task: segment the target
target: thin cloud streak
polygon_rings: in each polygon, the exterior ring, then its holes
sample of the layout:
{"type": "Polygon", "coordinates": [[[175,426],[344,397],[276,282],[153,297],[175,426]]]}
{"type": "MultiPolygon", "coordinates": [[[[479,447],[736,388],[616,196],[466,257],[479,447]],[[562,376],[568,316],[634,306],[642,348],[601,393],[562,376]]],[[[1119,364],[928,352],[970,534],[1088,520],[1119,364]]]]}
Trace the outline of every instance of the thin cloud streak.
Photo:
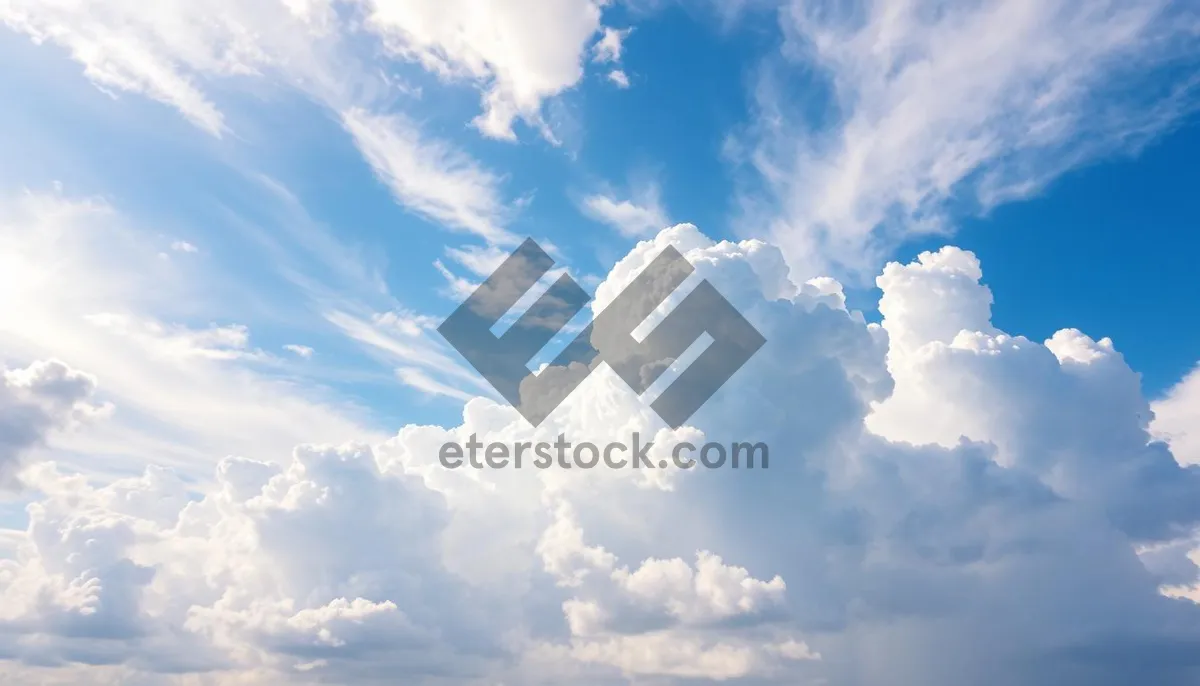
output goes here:
{"type": "Polygon", "coordinates": [[[860,276],[877,268],[892,248],[909,237],[950,232],[963,200],[974,212],[985,212],[997,204],[1034,195],[1060,174],[1098,157],[1135,152],[1196,108],[1196,81],[1183,78],[1165,94],[1143,88],[1149,75],[1199,59],[1200,14],[1194,8],[1161,0],[1133,4],[1114,0],[1086,3],[1063,0],[985,0],[948,5],[932,1],[836,3],[793,1],[779,11],[785,39],[782,61],[767,63],[753,93],[758,121],[746,132],[729,140],[730,157],[752,169],[761,187],[742,196],[744,230],[757,236],[766,233],[783,248],[792,267],[809,276],[831,268],[844,276],[860,276]],[[784,85],[800,69],[814,80],[799,102],[794,86],[784,85]],[[810,104],[823,88],[831,104],[815,121],[810,104]]]}

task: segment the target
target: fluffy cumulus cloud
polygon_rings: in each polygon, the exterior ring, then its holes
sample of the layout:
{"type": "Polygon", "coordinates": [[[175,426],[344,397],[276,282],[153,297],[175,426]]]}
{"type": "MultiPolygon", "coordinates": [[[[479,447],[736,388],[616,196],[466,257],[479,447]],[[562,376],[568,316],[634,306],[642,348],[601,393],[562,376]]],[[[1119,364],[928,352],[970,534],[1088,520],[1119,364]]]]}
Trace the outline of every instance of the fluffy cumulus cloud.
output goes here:
{"type": "Polygon", "coordinates": [[[95,379],[56,360],[37,361],[24,369],[0,370],[0,485],[5,484],[19,468],[22,459],[28,451],[43,444],[50,432],[69,427],[82,420],[97,416],[110,409],[107,405],[95,405],[88,402],[96,386],[95,379]]]}
{"type": "MultiPolygon", "coordinates": [[[[412,60],[447,79],[466,79],[483,85],[483,112],[474,122],[481,132],[495,138],[515,140],[514,123],[519,118],[539,128],[552,137],[541,115],[541,102],[576,84],[583,75],[583,65],[589,40],[601,29],[601,10],[608,0],[501,0],[485,3],[461,0],[433,3],[417,0],[361,0],[367,9],[368,25],[384,38],[385,45],[397,55],[412,60]]],[[[618,57],[620,34],[616,34],[616,48],[618,57]]]]}
{"type": "MultiPolygon", "coordinates": [[[[640,243],[612,269],[595,298],[602,308],[667,245],[674,245],[761,330],[769,342],[686,426],[669,430],[617,376],[602,366],[536,430],[509,406],[484,398],[469,399],[456,426],[408,425],[378,444],[303,445],[290,453],[225,457],[209,481],[192,481],[155,466],[136,476],[96,483],[45,460],[24,467],[32,497],[26,530],[7,532],[0,576],[0,674],[13,683],[296,684],[821,683],[875,685],[1193,684],[1200,676],[1200,625],[1194,533],[1200,514],[1200,482],[1149,431],[1150,409],[1114,344],[1067,329],[1040,343],[999,331],[990,322],[991,295],[975,256],[950,247],[882,271],[881,325],[847,309],[840,285],[829,278],[793,282],[780,249],[761,241],[715,242],[683,224],[640,243]],[[678,441],[761,441],[771,446],[768,469],[444,469],[438,450],[448,440],[521,441],[628,441],[633,431],[656,443],[648,455],[656,465],[678,441]]],[[[89,379],[36,366],[6,378],[8,394],[42,393],[57,408],[78,402],[89,379]]]]}
{"type": "Polygon", "coordinates": [[[1194,370],[1153,405],[1154,417],[1152,428],[1156,435],[1169,444],[1173,452],[1180,461],[1189,464],[1200,464],[1200,368],[1194,370]]]}
{"type": "Polygon", "coordinates": [[[947,231],[946,207],[975,206],[981,210],[1036,193],[1059,174],[1099,156],[1135,151],[1193,110],[1196,104],[1196,34],[1200,21],[1194,3],[1169,1],[969,0],[965,2],[858,0],[847,2],[793,0],[760,3],[778,7],[785,44],[781,58],[765,65],[755,91],[758,122],[731,150],[758,173],[766,192],[745,198],[750,227],[768,226],[792,265],[810,274],[830,266],[849,272],[874,271],[897,241],[909,236],[947,231]],[[814,116],[813,92],[826,93],[829,109],[814,116]],[[795,99],[797,78],[810,85],[795,99]]]}
{"type": "Polygon", "coordinates": [[[1200,509],[1194,490],[1200,472],[1181,466],[1163,443],[1150,441],[1149,422],[1154,415],[1140,391],[1138,376],[1125,363],[1109,338],[1096,341],[1075,329],[1062,330],[1041,344],[995,330],[990,324],[991,292],[978,282],[981,268],[972,254],[949,248],[936,253],[923,253],[914,265],[889,265],[877,282],[885,293],[880,305],[891,343],[888,362],[898,390],[877,407],[868,425],[893,440],[952,445],[963,436],[992,443],[999,463],[1030,471],[1061,493],[1105,511],[1113,522],[1134,538],[1166,538],[1185,529],[1200,509]],[[1133,494],[1143,490],[1158,494],[1150,503],[1133,494]],[[1082,404],[1079,398],[1095,397],[1094,401],[1082,404]]]}

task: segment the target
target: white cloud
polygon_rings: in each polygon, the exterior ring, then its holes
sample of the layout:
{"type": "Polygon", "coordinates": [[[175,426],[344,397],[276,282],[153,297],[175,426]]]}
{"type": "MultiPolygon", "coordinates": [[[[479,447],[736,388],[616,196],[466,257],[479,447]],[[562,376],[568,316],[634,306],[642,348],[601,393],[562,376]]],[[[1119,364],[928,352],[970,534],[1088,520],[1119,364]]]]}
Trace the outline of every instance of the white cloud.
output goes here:
{"type": "Polygon", "coordinates": [[[97,416],[111,408],[87,402],[96,388],[95,379],[56,360],[37,361],[24,369],[0,370],[0,487],[9,486],[27,452],[45,442],[50,432],[68,427],[79,421],[97,416]]]}
{"type": "Polygon", "coordinates": [[[848,3],[792,1],[779,14],[786,41],[781,62],[764,69],[755,94],[759,120],[750,135],[729,145],[734,156],[755,168],[766,187],[766,195],[746,197],[746,223],[759,236],[766,228],[801,273],[811,275],[830,266],[856,275],[875,270],[898,240],[915,235],[950,231],[947,207],[960,199],[979,210],[1036,193],[1057,176],[1098,156],[1135,151],[1188,113],[1196,104],[1193,63],[1200,55],[1194,40],[1200,19],[1192,5],[1164,1],[977,0],[955,3],[921,0],[899,3],[876,0],[848,3]],[[828,112],[812,118],[814,92],[829,98],[828,112]],[[795,64],[813,85],[795,92],[795,64]]]}
{"type": "Polygon", "coordinates": [[[891,343],[887,363],[896,384],[895,392],[868,417],[869,428],[893,440],[954,446],[963,438],[994,444],[1000,464],[1034,475],[1057,495],[1092,504],[1128,535],[1138,540],[1169,538],[1181,532],[1200,510],[1194,489],[1200,484],[1200,472],[1181,467],[1161,443],[1152,443],[1149,431],[1150,406],[1141,394],[1139,376],[1127,366],[1109,338],[1096,341],[1073,329],[1063,329],[1041,343],[1001,332],[990,325],[992,293],[978,281],[983,276],[977,259],[970,253],[950,248],[924,254],[912,265],[889,264],[877,282],[884,294],[880,307],[891,343]],[[1131,489],[1157,494],[1152,502],[1133,497],[1131,489]]]}
{"type": "Polygon", "coordinates": [[[618,66],[609,71],[606,78],[621,89],[627,89],[630,85],[628,74],[619,66],[622,59],[624,42],[633,31],[632,27],[625,29],[616,29],[609,27],[605,27],[602,36],[594,45],[592,49],[594,62],[604,64],[612,64],[618,66]]]}
{"type": "Polygon", "coordinates": [[[370,351],[379,355],[385,363],[397,365],[397,375],[400,380],[421,391],[458,398],[472,397],[469,393],[490,395],[492,390],[478,375],[458,362],[457,353],[445,343],[435,331],[437,322],[427,317],[396,311],[366,315],[338,310],[334,310],[325,314],[326,319],[349,337],[362,344],[370,351]]]}
{"type": "Polygon", "coordinates": [[[626,73],[622,70],[618,69],[610,72],[607,77],[611,82],[615,84],[620,88],[624,89],[630,87],[630,82],[626,73]]]}
{"type": "Polygon", "coordinates": [[[447,255],[468,269],[477,276],[486,277],[496,270],[509,255],[511,251],[493,245],[485,247],[471,246],[466,246],[459,248],[447,248],[447,255]]]}
{"type": "MultiPolygon", "coordinates": [[[[133,0],[98,5],[81,0],[47,3],[13,0],[0,5],[0,20],[41,42],[59,45],[81,64],[90,80],[105,91],[137,93],[174,107],[199,127],[219,137],[230,131],[235,114],[222,111],[220,94],[230,88],[292,88],[334,113],[376,175],[403,207],[434,224],[483,237],[488,249],[517,242],[505,227],[525,201],[506,196],[505,178],[486,167],[458,145],[433,135],[411,115],[384,105],[396,101],[411,104],[411,88],[391,76],[395,56],[416,62],[442,78],[470,80],[484,90],[484,112],[474,122],[487,136],[514,138],[513,121],[523,119],[553,141],[555,136],[541,114],[543,101],[579,83],[592,37],[600,30],[600,11],[606,3],[595,0],[555,0],[549,3],[518,0],[490,3],[482,11],[477,3],[458,0],[434,5],[410,0],[362,0],[340,11],[330,0],[219,0],[202,7],[185,0],[164,0],[149,11],[133,0]]],[[[175,240],[170,249],[179,252],[196,252],[194,244],[175,240]]]]}
{"type": "Polygon", "coordinates": [[[433,4],[411,0],[360,0],[368,12],[367,26],[379,33],[394,54],[421,63],[425,68],[448,79],[469,79],[484,88],[483,103],[484,111],[474,122],[481,132],[495,138],[516,140],[513,122],[520,118],[552,137],[541,115],[542,101],[574,86],[583,76],[582,61],[590,39],[601,27],[601,8],[608,3],[597,0],[500,0],[482,4],[466,0],[453,0],[433,4]]]}
{"type": "Polygon", "coordinates": [[[415,127],[400,115],[375,115],[360,109],[352,109],[341,114],[344,125],[367,160],[401,203],[418,213],[451,228],[478,234],[490,242],[505,244],[514,242],[513,237],[499,225],[505,210],[498,188],[501,179],[453,147],[434,141],[423,140],[415,127]]]}
{"type": "MultiPolygon", "coordinates": [[[[0,239],[6,247],[0,261],[0,347],[9,366],[23,366],[50,357],[96,377],[104,399],[118,408],[111,419],[59,438],[60,462],[69,468],[99,473],[128,472],[130,465],[164,464],[190,476],[207,477],[213,461],[228,453],[254,454],[263,451],[286,451],[309,436],[330,442],[370,436],[374,432],[363,411],[317,389],[302,389],[272,374],[273,357],[251,345],[252,333],[244,324],[214,323],[204,314],[230,308],[218,291],[230,275],[214,270],[195,280],[157,259],[151,232],[139,230],[101,199],[78,200],[60,195],[26,193],[0,199],[0,239]]],[[[236,284],[235,292],[247,292],[246,284],[236,284]]]]}
{"type": "Polygon", "coordinates": [[[570,652],[571,657],[582,662],[615,667],[629,680],[647,676],[672,679],[676,684],[683,680],[701,680],[722,682],[726,680],[744,678],[759,671],[765,655],[782,654],[782,646],[798,645],[793,643],[756,645],[734,642],[705,642],[681,637],[673,633],[664,632],[647,634],[635,637],[619,636],[600,641],[577,642],[570,652]]]}
{"type": "Polygon", "coordinates": [[[102,89],[137,93],[174,107],[196,125],[218,137],[228,131],[227,120],[197,82],[207,77],[245,76],[269,71],[283,62],[311,60],[310,39],[315,43],[332,8],[325,2],[307,3],[299,13],[300,4],[282,5],[260,1],[217,0],[202,7],[195,3],[168,0],[148,9],[141,3],[121,0],[100,5],[83,0],[57,0],[51,3],[34,0],[9,0],[0,7],[0,20],[40,42],[59,44],[84,66],[86,76],[102,89]]]}
{"type": "Polygon", "coordinates": [[[611,194],[597,193],[584,197],[581,202],[581,209],[585,214],[614,228],[624,236],[633,237],[642,237],[654,234],[671,224],[666,212],[662,205],[659,187],[655,182],[638,185],[631,198],[621,199],[611,194]]]}
{"type": "Polygon", "coordinates": [[[1164,397],[1152,403],[1153,419],[1151,428],[1156,438],[1166,441],[1170,446],[1172,453],[1184,464],[1193,465],[1200,464],[1200,368],[1196,368],[1167,392],[1164,397]]]}
{"type": "MultiPolygon", "coordinates": [[[[883,271],[883,325],[847,310],[837,282],[791,283],[780,250],[760,241],[714,243],[684,224],[642,242],[614,267],[596,294],[601,306],[670,243],[762,330],[769,343],[686,426],[672,433],[616,376],[602,366],[537,430],[504,403],[470,399],[457,426],[409,425],[376,445],[301,446],[288,458],[263,445],[255,454],[217,462],[214,478],[193,483],[152,467],[143,476],[100,483],[43,463],[24,470],[36,494],[27,530],[0,537],[12,551],[0,561],[0,678],[51,683],[173,683],[193,678],[217,684],[330,683],[686,683],[690,680],[929,685],[1193,683],[1200,665],[1191,656],[1200,644],[1200,607],[1157,593],[1158,586],[1188,587],[1200,579],[1191,535],[1200,521],[1200,482],[1147,433],[1148,405],[1114,345],[1067,329],[1042,344],[1002,333],[990,321],[990,298],[974,255],[949,248],[883,271]],[[442,469],[436,460],[442,443],[477,436],[487,441],[621,440],[634,430],[655,441],[655,460],[676,440],[760,440],[772,447],[767,470],[442,469]]],[[[399,314],[368,329],[387,329],[399,356],[423,356],[421,319],[399,314]]],[[[188,395],[201,379],[166,379],[176,395],[188,395]]]]}
{"type": "Polygon", "coordinates": [[[470,393],[432,378],[429,374],[418,368],[406,367],[396,369],[396,375],[405,385],[427,394],[447,397],[463,401],[467,401],[475,397],[470,393]]]}
{"type": "Polygon", "coordinates": [[[283,349],[301,358],[308,359],[314,355],[315,351],[312,347],[295,344],[285,344],[283,349]]]}
{"type": "MultiPolygon", "coordinates": [[[[0,20],[37,40],[61,45],[82,66],[89,79],[105,90],[137,93],[175,107],[194,124],[219,137],[230,130],[227,118],[207,91],[219,92],[222,81],[231,77],[294,88],[336,113],[369,164],[401,204],[422,216],[456,230],[475,232],[499,243],[506,237],[501,227],[507,215],[499,178],[453,144],[429,135],[404,115],[382,113],[379,106],[398,86],[379,74],[381,66],[363,63],[357,57],[358,47],[350,45],[351,27],[342,25],[329,0],[247,0],[219,0],[201,5],[187,0],[164,0],[148,10],[142,2],[127,0],[98,4],[81,0],[63,0],[49,3],[26,0],[12,0],[0,5],[0,20]]],[[[538,76],[524,78],[521,66],[513,65],[522,95],[532,89],[540,100],[547,92],[538,76]]],[[[171,249],[190,253],[189,243],[177,241],[171,249]]],[[[520,96],[521,107],[529,106],[528,94],[520,96]]]]}
{"type": "Polygon", "coordinates": [[[153,320],[142,320],[126,315],[103,312],[84,315],[83,320],[94,327],[106,330],[137,345],[155,349],[158,355],[176,359],[201,358],[213,360],[251,360],[266,358],[266,353],[249,349],[249,329],[244,325],[211,326],[195,329],[179,325],[168,326],[153,320]]]}
{"type": "Polygon", "coordinates": [[[602,63],[618,63],[622,60],[623,43],[632,32],[633,28],[621,29],[605,27],[601,38],[593,45],[594,61],[602,63]]]}
{"type": "Polygon", "coordinates": [[[43,658],[104,663],[86,654],[97,649],[153,672],[224,668],[229,658],[287,672],[326,662],[353,664],[373,654],[399,667],[436,659],[452,659],[434,639],[439,633],[456,631],[453,601],[436,587],[453,594],[457,585],[437,569],[436,538],[445,514],[440,500],[411,477],[381,474],[369,449],[348,445],[338,449],[299,448],[285,468],[231,457],[219,463],[215,487],[202,500],[190,502],[172,475],[153,472],[96,489],[42,466],[31,473],[32,482],[53,495],[32,511],[28,538],[19,551],[21,562],[0,561],[6,583],[0,632],[8,634],[6,656],[33,661],[43,658]],[[173,491],[174,515],[163,519],[147,506],[173,491]],[[351,530],[377,540],[371,547],[358,546],[351,530]],[[366,527],[361,517],[369,511],[381,516],[374,527],[366,527]],[[349,647],[357,656],[339,659],[337,655],[349,647]],[[421,611],[405,598],[428,603],[421,611]]]}
{"type": "Polygon", "coordinates": [[[680,622],[698,624],[723,620],[744,615],[753,615],[768,607],[782,605],[786,585],[778,575],[766,582],[750,577],[745,569],[725,565],[720,557],[707,551],[699,551],[694,567],[680,558],[667,560],[651,559],[644,561],[639,568],[631,572],[626,568],[617,569],[611,576],[622,591],[642,604],[643,608],[657,606],[680,622]]]}

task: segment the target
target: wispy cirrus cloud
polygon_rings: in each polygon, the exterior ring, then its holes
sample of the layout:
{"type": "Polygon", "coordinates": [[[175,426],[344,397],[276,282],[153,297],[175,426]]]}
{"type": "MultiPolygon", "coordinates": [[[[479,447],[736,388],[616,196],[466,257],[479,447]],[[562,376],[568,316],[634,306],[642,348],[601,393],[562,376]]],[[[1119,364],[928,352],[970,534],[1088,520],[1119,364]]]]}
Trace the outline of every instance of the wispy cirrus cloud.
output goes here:
{"type": "Polygon", "coordinates": [[[494,397],[494,391],[472,370],[462,363],[456,352],[445,343],[435,331],[437,320],[407,311],[394,311],[379,313],[365,313],[352,310],[349,303],[344,303],[344,309],[332,309],[324,314],[328,322],[378,356],[382,362],[395,366],[397,378],[417,391],[461,399],[480,395],[494,397]]]}
{"type": "MultiPolygon", "coordinates": [[[[36,40],[61,47],[83,66],[86,77],[105,91],[138,94],[169,105],[201,129],[220,138],[232,130],[217,97],[231,79],[296,89],[336,113],[357,147],[400,204],[419,215],[451,229],[479,234],[491,243],[508,239],[502,228],[508,214],[500,178],[452,142],[431,135],[407,116],[379,105],[397,96],[395,85],[380,74],[381,64],[369,64],[358,57],[349,28],[341,23],[330,2],[279,3],[272,0],[230,1],[200,4],[177,0],[165,0],[151,7],[129,0],[98,4],[76,0],[49,3],[13,0],[0,5],[0,21],[36,40]]],[[[516,81],[527,77],[521,62],[509,65],[516,81]]],[[[187,251],[187,244],[179,242],[172,249],[187,251]]]]}
{"type": "Polygon", "coordinates": [[[656,182],[640,183],[627,198],[611,192],[603,192],[586,195],[580,202],[580,208],[586,215],[615,229],[621,234],[628,237],[643,237],[655,234],[670,224],[670,219],[662,203],[660,187],[656,182]]]}
{"type": "Polygon", "coordinates": [[[754,94],[758,116],[748,135],[731,140],[730,153],[755,170],[766,191],[745,196],[746,221],[760,233],[765,224],[794,267],[813,274],[827,265],[855,275],[877,267],[892,246],[910,236],[950,231],[947,208],[962,199],[982,212],[999,203],[1036,194],[1058,175],[1100,156],[1136,151],[1188,114],[1197,103],[1195,70],[1165,68],[1196,63],[1200,16],[1194,5],[1158,0],[1134,3],[1111,0],[1083,3],[1066,0],[976,0],[951,4],[933,1],[794,2],[783,4],[778,12],[785,39],[782,59],[765,67],[754,94]],[[798,69],[812,78],[800,101],[793,83],[798,69]],[[830,107],[813,117],[813,94],[825,91],[830,107]]]}
{"type": "MultiPolygon", "coordinates": [[[[110,91],[139,94],[174,107],[195,125],[219,137],[229,132],[226,117],[204,88],[205,80],[223,77],[258,76],[287,69],[315,76],[333,6],[329,2],[291,3],[227,0],[204,3],[168,0],[150,5],[130,0],[95,3],[84,0],[8,0],[0,6],[0,21],[40,42],[58,45],[83,66],[85,75],[99,87],[110,91]]],[[[315,87],[332,82],[321,80],[315,87]]]]}
{"type": "Polygon", "coordinates": [[[30,361],[52,359],[96,377],[98,402],[111,402],[118,408],[112,417],[80,436],[66,435],[59,443],[62,463],[93,473],[119,473],[150,462],[168,465],[185,474],[208,476],[212,460],[224,454],[271,455],[304,440],[342,441],[352,436],[375,433],[369,413],[318,383],[299,384],[282,377],[280,359],[254,346],[252,328],[244,325],[196,323],[188,319],[229,318],[228,300],[211,296],[230,275],[212,270],[199,277],[157,257],[153,231],[143,229],[103,198],[78,199],[68,195],[27,192],[0,197],[0,237],[6,248],[0,259],[0,346],[8,360],[30,361]]]}
{"type": "Polygon", "coordinates": [[[501,178],[455,147],[440,141],[424,139],[416,126],[404,116],[373,114],[358,107],[342,113],[343,124],[368,162],[401,204],[419,214],[450,228],[477,234],[489,243],[508,244],[515,243],[515,237],[501,227],[508,213],[500,190],[501,178]]]}
{"type": "Polygon", "coordinates": [[[284,350],[293,354],[303,359],[308,359],[312,358],[316,351],[311,347],[298,344],[287,344],[283,346],[284,350]]]}
{"type": "MultiPolygon", "coordinates": [[[[226,89],[283,88],[297,91],[334,113],[370,168],[402,207],[438,226],[477,237],[483,243],[450,252],[451,259],[464,258],[466,269],[479,273],[472,251],[490,251],[517,243],[506,227],[530,195],[510,196],[506,178],[472,156],[462,143],[431,133],[415,111],[419,105],[411,90],[390,75],[410,62],[448,82],[465,82],[482,91],[483,111],[473,122],[485,136],[515,140],[514,123],[524,121],[555,143],[553,127],[542,116],[543,102],[577,85],[594,55],[616,69],[629,29],[607,30],[601,24],[602,0],[580,0],[475,2],[430,3],[381,0],[279,2],[275,0],[217,0],[203,5],[183,0],[162,0],[149,9],[134,0],[97,4],[81,0],[8,0],[0,5],[0,21],[32,38],[65,49],[97,87],[113,94],[134,93],[171,106],[202,130],[225,139],[234,128],[220,98],[226,89]]],[[[171,249],[188,253],[191,243],[177,242],[171,249]]],[[[620,86],[629,82],[619,70],[613,75],[620,86]]]]}

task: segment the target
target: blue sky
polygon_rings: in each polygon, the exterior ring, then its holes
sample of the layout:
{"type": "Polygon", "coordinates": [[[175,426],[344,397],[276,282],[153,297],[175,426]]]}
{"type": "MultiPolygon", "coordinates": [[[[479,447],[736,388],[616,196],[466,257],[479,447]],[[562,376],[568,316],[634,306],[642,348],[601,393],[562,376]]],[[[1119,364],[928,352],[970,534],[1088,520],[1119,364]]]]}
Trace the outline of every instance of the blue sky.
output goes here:
{"type": "Polygon", "coordinates": [[[218,684],[310,679],[369,684],[399,672],[422,684],[448,672],[455,683],[747,683],[906,684],[1195,683],[1200,664],[1115,659],[1108,667],[1074,657],[1127,638],[1136,647],[1199,646],[1200,408],[1200,290],[1192,264],[1200,239],[1199,15],[1189,2],[686,0],[164,0],[160,3],[0,0],[0,373],[0,608],[0,677],[19,683],[178,683],[173,675],[204,671],[218,684]],[[610,375],[596,374],[546,426],[603,439],[635,428],[663,439],[760,435],[793,457],[769,477],[733,482],[718,474],[645,477],[444,473],[432,459],[439,441],[479,432],[514,440],[535,436],[434,330],[471,288],[528,235],[589,291],[609,297],[662,247],[676,245],[767,334],[768,345],[693,424],[671,433],[610,375]],[[379,653],[369,631],[416,650],[379,653]],[[1102,598],[1080,623],[1075,604],[1102,598]],[[745,531],[746,512],[772,521],[745,531]]]}
{"type": "MultiPolygon", "coordinates": [[[[227,293],[235,307],[223,310],[179,302],[194,311],[182,321],[195,326],[234,321],[251,325],[256,345],[277,348],[287,342],[291,325],[302,325],[295,335],[320,349],[328,364],[355,364],[363,351],[303,320],[310,308],[279,275],[272,255],[248,235],[248,224],[273,237],[286,236],[292,221],[316,224],[377,275],[396,301],[414,312],[443,315],[457,303],[435,264],[456,238],[446,227],[409,210],[394,197],[328,110],[284,89],[244,90],[235,83],[215,94],[232,132],[219,139],[203,135],[168,106],[130,94],[96,89],[63,51],[8,33],[3,45],[8,61],[32,66],[6,75],[5,89],[18,94],[21,106],[7,111],[8,125],[24,133],[5,140],[5,159],[28,161],[8,168],[12,186],[43,190],[60,183],[73,196],[103,195],[123,212],[154,228],[164,248],[179,239],[197,246],[196,268],[211,278],[219,274],[257,292],[252,300],[287,299],[292,317],[238,311],[238,295],[227,293]],[[287,189],[303,219],[292,219],[274,194],[251,180],[260,174],[287,189]]],[[[431,91],[400,104],[422,127],[490,171],[504,200],[509,231],[552,241],[576,271],[600,276],[634,241],[580,209],[585,197],[601,193],[623,199],[645,191],[657,194],[662,220],[694,222],[715,238],[734,238],[734,174],[722,158],[726,137],[747,119],[746,91],[756,72],[755,57],[779,39],[767,30],[769,16],[747,19],[747,33],[724,34],[718,19],[706,11],[670,8],[649,18],[626,47],[626,59],[645,65],[630,78],[641,86],[621,89],[606,79],[605,68],[590,68],[577,84],[545,107],[561,141],[549,142],[519,123],[521,144],[487,139],[466,124],[479,109],[476,91],[468,84],[444,84],[415,67],[397,62],[389,66],[408,88],[431,91]]],[[[445,419],[457,413],[457,401],[432,400],[387,380],[379,387],[353,388],[393,422],[416,415],[445,419]]],[[[304,256],[302,269],[326,270],[313,256],[304,256]]],[[[616,25],[632,19],[620,6],[611,12],[616,25]]]]}
{"type": "Polygon", "coordinates": [[[1032,336],[1047,336],[1069,318],[1076,327],[1098,336],[1110,336],[1144,378],[1145,390],[1158,396],[1194,367],[1200,332],[1191,317],[1176,318],[1200,300],[1200,284],[1190,275],[1189,256],[1196,240],[1197,202],[1187,190],[1200,182],[1200,171],[1194,163],[1200,132],[1185,122],[1180,129],[1154,144],[1134,158],[1119,158],[1079,170],[1058,181],[1045,195],[998,209],[986,218],[965,219],[954,243],[977,253],[986,266],[989,285],[1005,296],[996,306],[995,317],[1002,328],[1025,331],[1032,336]]]}
{"type": "MultiPolygon", "coordinates": [[[[27,65],[2,76],[17,105],[6,109],[3,123],[13,134],[4,141],[8,186],[43,190],[58,182],[74,196],[103,195],[125,213],[160,232],[164,245],[181,239],[200,247],[199,269],[236,277],[235,289],[254,288],[260,299],[288,299],[295,309],[306,310],[244,226],[251,223],[270,236],[285,235],[289,219],[275,196],[246,179],[263,174],[294,194],[296,209],[375,271],[403,307],[437,317],[455,304],[434,264],[456,237],[435,220],[415,215],[390,193],[328,110],[288,88],[236,80],[217,84],[211,96],[224,115],[230,131],[220,139],[204,135],[167,105],[129,93],[95,87],[65,52],[51,43],[38,46],[10,30],[3,41],[6,62],[27,65]]],[[[446,82],[402,60],[386,66],[411,95],[392,93],[387,101],[494,175],[510,233],[552,240],[577,271],[599,276],[633,242],[581,209],[585,197],[598,194],[637,202],[654,195],[662,219],[691,222],[716,239],[766,236],[738,205],[765,185],[729,152],[730,142],[755,125],[754,91],[770,77],[782,84],[809,127],[838,115],[826,82],[813,73],[787,72],[772,58],[784,40],[771,13],[750,11],[731,20],[705,7],[669,5],[654,11],[618,6],[605,11],[607,25],[637,27],[623,43],[622,60],[631,84],[623,90],[605,78],[608,66],[588,63],[579,81],[543,106],[558,141],[549,142],[518,121],[519,144],[483,137],[466,123],[479,111],[477,92],[470,83],[446,82]]],[[[1119,147],[1083,161],[1037,192],[984,212],[971,205],[969,187],[944,212],[944,234],[902,241],[849,270],[832,265],[828,271],[847,282],[852,304],[874,318],[878,290],[869,287],[871,272],[886,258],[906,259],[951,241],[980,255],[991,283],[1006,294],[996,313],[1005,327],[1045,337],[1068,321],[1092,334],[1113,337],[1146,377],[1148,393],[1159,394],[1181,378],[1199,356],[1195,326],[1163,315],[1185,311],[1197,294],[1183,264],[1198,212],[1183,190],[1194,184],[1196,135],[1185,112],[1146,144],[1147,149],[1119,147]]],[[[301,318],[252,313],[195,307],[190,323],[234,321],[251,325],[256,345],[278,348],[301,318]]],[[[443,419],[455,407],[386,383],[387,387],[357,389],[396,420],[411,411],[443,419]]],[[[321,357],[352,365],[359,351],[305,321],[296,336],[337,346],[337,354],[321,357]]],[[[1179,76],[1167,70],[1146,88],[1168,88],[1179,76]]]]}

